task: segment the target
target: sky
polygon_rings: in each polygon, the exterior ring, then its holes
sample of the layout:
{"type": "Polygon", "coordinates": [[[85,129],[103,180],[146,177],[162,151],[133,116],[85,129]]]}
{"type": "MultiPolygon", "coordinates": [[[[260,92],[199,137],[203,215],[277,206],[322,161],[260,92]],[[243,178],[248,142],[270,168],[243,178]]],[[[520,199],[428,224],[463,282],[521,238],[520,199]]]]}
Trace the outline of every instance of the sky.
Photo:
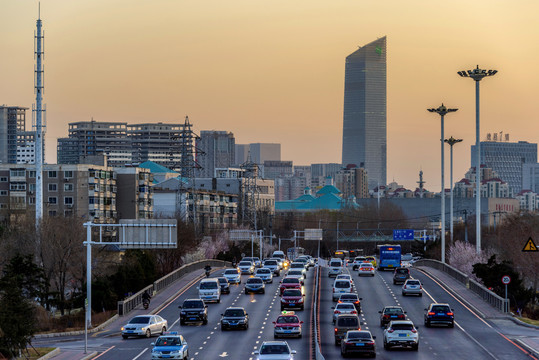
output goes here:
{"type": "MultiPolygon", "coordinates": [[[[67,136],[69,122],[81,121],[180,122],[188,115],[196,130],[224,130],[233,132],[237,143],[268,142],[282,143],[282,160],[293,160],[295,165],[341,161],[345,57],[360,47],[382,36],[387,36],[387,177],[408,188],[415,189],[419,171],[423,170],[427,190],[440,190],[440,117],[425,110],[443,104],[460,110],[445,117],[445,136],[464,139],[454,149],[454,179],[459,181],[470,166],[470,147],[475,141],[475,88],[472,80],[459,78],[457,71],[479,67],[499,70],[496,76],[481,81],[481,138],[486,139],[487,132],[510,134],[510,141],[539,142],[539,126],[535,104],[539,90],[539,73],[535,69],[539,53],[538,0],[453,0],[391,0],[379,1],[357,0],[76,0],[43,0],[40,5],[45,34],[45,102],[47,106],[46,163],[56,163],[56,138],[67,136]]],[[[36,101],[33,86],[34,51],[33,38],[39,3],[33,0],[0,0],[0,104],[29,107],[36,101]]],[[[449,150],[446,146],[446,188],[449,183],[449,150]]],[[[31,125],[31,115],[27,115],[27,127],[31,125]]]]}

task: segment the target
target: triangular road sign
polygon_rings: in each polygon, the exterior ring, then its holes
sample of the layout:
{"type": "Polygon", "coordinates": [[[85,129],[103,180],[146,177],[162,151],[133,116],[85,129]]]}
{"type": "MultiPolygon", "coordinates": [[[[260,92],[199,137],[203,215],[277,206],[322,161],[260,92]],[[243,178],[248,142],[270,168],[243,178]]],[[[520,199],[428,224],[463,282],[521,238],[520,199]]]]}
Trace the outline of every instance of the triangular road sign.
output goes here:
{"type": "Polygon", "coordinates": [[[530,237],[527,242],[522,251],[525,252],[535,252],[539,251],[537,247],[533,241],[531,237],[530,237]]]}

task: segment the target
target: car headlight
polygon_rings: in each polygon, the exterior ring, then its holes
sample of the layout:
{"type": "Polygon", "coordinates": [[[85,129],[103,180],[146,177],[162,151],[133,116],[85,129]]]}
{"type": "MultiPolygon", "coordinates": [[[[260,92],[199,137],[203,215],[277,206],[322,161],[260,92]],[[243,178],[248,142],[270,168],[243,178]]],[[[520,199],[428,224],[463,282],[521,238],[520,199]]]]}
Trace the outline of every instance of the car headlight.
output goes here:
{"type": "Polygon", "coordinates": [[[145,329],[145,327],[140,328],[141,331],[144,331],[145,329]]]}
{"type": "Polygon", "coordinates": [[[187,313],[185,311],[181,311],[180,313],[181,315],[185,315],[187,313]]]}
{"type": "Polygon", "coordinates": [[[178,350],[174,350],[170,352],[170,354],[174,354],[175,355],[180,353],[182,351],[178,350]]]}

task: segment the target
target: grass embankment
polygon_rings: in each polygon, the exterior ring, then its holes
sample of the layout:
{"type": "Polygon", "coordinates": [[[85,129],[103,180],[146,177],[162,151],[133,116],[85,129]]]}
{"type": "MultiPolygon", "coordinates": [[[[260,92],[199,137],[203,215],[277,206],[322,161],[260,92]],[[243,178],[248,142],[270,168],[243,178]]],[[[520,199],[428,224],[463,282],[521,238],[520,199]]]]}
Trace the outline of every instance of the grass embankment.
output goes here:
{"type": "Polygon", "coordinates": [[[526,323],[533,325],[539,326],[539,320],[535,320],[524,317],[522,317],[518,318],[518,319],[526,323]]]}
{"type": "Polygon", "coordinates": [[[21,357],[16,359],[21,359],[36,360],[54,350],[56,348],[52,347],[45,347],[39,348],[41,347],[37,347],[35,348],[29,348],[27,349],[28,353],[22,355],[24,356],[21,357]]]}

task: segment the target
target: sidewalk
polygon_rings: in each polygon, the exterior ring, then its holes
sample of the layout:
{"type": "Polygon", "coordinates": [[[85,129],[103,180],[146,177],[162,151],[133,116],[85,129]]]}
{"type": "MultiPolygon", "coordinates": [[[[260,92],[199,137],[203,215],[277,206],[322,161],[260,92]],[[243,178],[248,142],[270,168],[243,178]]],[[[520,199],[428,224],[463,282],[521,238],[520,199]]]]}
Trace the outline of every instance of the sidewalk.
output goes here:
{"type": "MultiPolygon", "coordinates": [[[[529,329],[529,336],[525,336],[514,339],[521,345],[539,357],[539,327],[526,324],[517,319],[509,314],[503,313],[486,302],[478,295],[468,288],[463,284],[442,271],[426,266],[418,266],[413,267],[429,275],[453,295],[477,313],[481,317],[485,319],[511,321],[515,324],[522,326],[523,329],[529,329]]],[[[499,330],[503,332],[503,327],[499,330]]]]}
{"type": "MultiPolygon", "coordinates": [[[[138,315],[153,314],[157,313],[185,291],[188,286],[198,281],[204,277],[204,270],[201,269],[187,274],[182,277],[170,286],[159,292],[152,297],[148,310],[143,310],[142,305],[124,316],[118,317],[111,321],[102,329],[90,335],[91,337],[111,335],[116,333],[120,334],[120,328],[131,318],[138,315]]],[[[97,355],[97,352],[93,352],[89,349],[89,354],[84,354],[83,349],[79,350],[69,349],[64,349],[60,346],[60,353],[50,358],[56,360],[87,360],[92,358],[97,355]]],[[[57,337],[71,335],[76,335],[72,332],[70,333],[62,333],[38,335],[39,338],[48,337],[57,337]]],[[[84,334],[83,330],[75,334],[84,334]]],[[[219,270],[221,269],[214,269],[212,273],[219,270]]]]}

